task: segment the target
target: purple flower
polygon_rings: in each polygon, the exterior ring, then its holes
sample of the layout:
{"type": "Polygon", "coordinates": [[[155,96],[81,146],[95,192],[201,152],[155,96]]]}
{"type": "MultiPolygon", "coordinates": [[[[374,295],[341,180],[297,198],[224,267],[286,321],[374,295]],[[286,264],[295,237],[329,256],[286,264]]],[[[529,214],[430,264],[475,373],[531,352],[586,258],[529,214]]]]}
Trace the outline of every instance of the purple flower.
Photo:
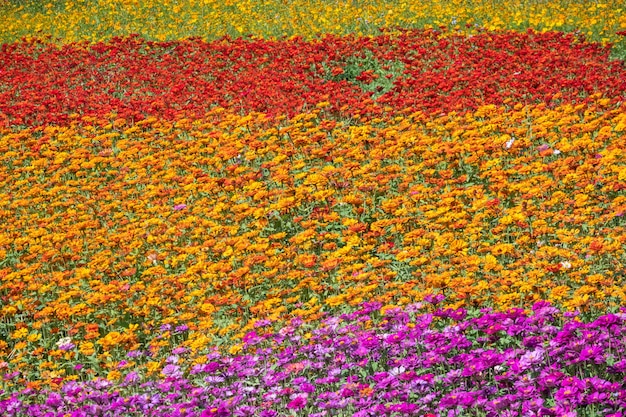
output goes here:
{"type": "Polygon", "coordinates": [[[179,211],[183,210],[188,207],[187,206],[186,204],[178,204],[173,207],[173,208],[175,211],[179,211]]]}
{"type": "Polygon", "coordinates": [[[353,352],[354,355],[361,358],[367,356],[369,353],[369,349],[366,348],[363,344],[359,344],[358,346],[353,352]]]}
{"type": "Polygon", "coordinates": [[[178,333],[182,333],[190,329],[189,328],[187,325],[183,324],[184,325],[180,325],[175,328],[175,332],[178,333]]]}
{"type": "Polygon", "coordinates": [[[540,398],[534,398],[529,400],[522,403],[522,412],[526,415],[533,416],[538,415],[540,414],[535,414],[533,413],[541,409],[544,403],[543,399],[539,397],[540,398]]]}
{"type": "Polygon", "coordinates": [[[399,413],[403,415],[410,415],[416,412],[418,408],[418,405],[416,404],[404,402],[399,404],[395,404],[390,407],[392,411],[399,413]]]}
{"type": "Polygon", "coordinates": [[[578,413],[577,412],[566,407],[561,407],[557,406],[554,411],[556,412],[559,417],[577,417],[578,413]]]}
{"type": "Polygon", "coordinates": [[[131,350],[133,351],[129,351],[126,356],[130,358],[137,358],[143,355],[144,354],[140,351],[136,350],[131,350]]]}
{"type": "Polygon", "coordinates": [[[604,352],[602,348],[598,346],[585,346],[582,350],[578,358],[579,362],[588,361],[588,360],[593,361],[597,364],[603,363],[603,356],[604,352]]]}
{"type": "Polygon", "coordinates": [[[178,378],[182,376],[182,373],[180,367],[176,365],[170,364],[165,366],[161,372],[167,377],[174,378],[178,378]]]}
{"type": "Polygon", "coordinates": [[[266,319],[262,319],[255,322],[254,325],[255,328],[265,327],[271,325],[272,322],[270,320],[266,319]]]}
{"type": "Polygon", "coordinates": [[[56,393],[50,393],[50,394],[46,400],[46,405],[47,405],[54,408],[58,408],[59,407],[63,404],[63,400],[60,394],[56,393]]]}
{"type": "Polygon", "coordinates": [[[424,297],[424,301],[428,302],[434,305],[436,305],[445,300],[445,296],[442,294],[429,294],[424,297]]]}
{"type": "Polygon", "coordinates": [[[562,403],[566,403],[575,404],[579,403],[582,399],[582,394],[576,386],[564,386],[557,391],[554,396],[555,400],[556,400],[562,403]]]}
{"type": "Polygon", "coordinates": [[[125,383],[130,384],[134,384],[138,382],[139,382],[140,378],[139,374],[137,372],[133,371],[134,372],[130,372],[125,378],[125,383]]]}
{"type": "Polygon", "coordinates": [[[225,381],[225,378],[221,376],[208,376],[204,378],[204,381],[210,384],[218,384],[225,381]]]}
{"type": "Polygon", "coordinates": [[[243,405],[245,406],[241,406],[234,411],[234,416],[241,417],[247,417],[254,416],[257,410],[256,407],[243,405]]]}
{"type": "Polygon", "coordinates": [[[595,403],[602,404],[600,403],[605,403],[609,397],[608,393],[593,392],[586,397],[586,401],[591,404],[595,403]]]}
{"type": "Polygon", "coordinates": [[[508,408],[510,404],[510,399],[506,396],[502,396],[504,397],[499,397],[487,402],[486,407],[489,410],[497,410],[499,411],[504,410],[508,408]]]}
{"type": "Polygon", "coordinates": [[[623,359],[608,367],[608,371],[612,373],[626,373],[626,360],[624,359],[623,359]]]}
{"type": "Polygon", "coordinates": [[[487,367],[484,363],[484,362],[478,360],[474,360],[467,364],[467,365],[462,371],[461,375],[465,377],[467,377],[475,375],[487,369],[487,367]]]}
{"type": "Polygon", "coordinates": [[[521,386],[517,387],[518,393],[524,397],[525,398],[532,398],[537,392],[536,388],[532,385],[524,385],[526,386],[521,386]]]}
{"type": "Polygon", "coordinates": [[[66,395],[66,397],[76,397],[82,390],[82,385],[74,381],[69,381],[63,386],[62,390],[66,395]]]}
{"type": "Polygon", "coordinates": [[[261,342],[262,340],[255,331],[250,331],[244,335],[243,340],[244,344],[251,346],[255,345],[261,342]]]}
{"type": "Polygon", "coordinates": [[[526,353],[520,358],[519,362],[519,366],[521,370],[525,370],[534,366],[542,362],[544,357],[545,351],[539,347],[534,350],[526,353]]]}
{"type": "Polygon", "coordinates": [[[469,392],[457,391],[458,392],[453,392],[443,397],[439,403],[440,407],[449,408],[454,408],[460,405],[466,408],[471,406],[475,400],[473,394],[469,392]]]}
{"type": "Polygon", "coordinates": [[[312,384],[308,382],[303,382],[299,387],[302,392],[309,394],[313,393],[315,390],[315,386],[312,384]]]}
{"type": "Polygon", "coordinates": [[[405,311],[408,313],[418,313],[424,306],[425,305],[421,302],[416,303],[410,304],[405,307],[405,311]]]}
{"type": "Polygon", "coordinates": [[[463,308],[459,308],[451,312],[449,315],[450,318],[456,321],[461,321],[465,319],[467,315],[467,311],[463,308]]]}
{"type": "Polygon", "coordinates": [[[73,350],[76,346],[76,345],[72,343],[68,343],[59,346],[59,350],[65,351],[69,351],[73,350]]]}
{"type": "Polygon", "coordinates": [[[201,413],[200,417],[226,417],[231,416],[232,413],[225,407],[222,405],[218,405],[220,406],[213,407],[209,409],[205,410],[201,413]]]}
{"type": "Polygon", "coordinates": [[[355,395],[355,393],[352,389],[348,388],[344,388],[340,391],[340,395],[344,398],[351,397],[355,395]]]}

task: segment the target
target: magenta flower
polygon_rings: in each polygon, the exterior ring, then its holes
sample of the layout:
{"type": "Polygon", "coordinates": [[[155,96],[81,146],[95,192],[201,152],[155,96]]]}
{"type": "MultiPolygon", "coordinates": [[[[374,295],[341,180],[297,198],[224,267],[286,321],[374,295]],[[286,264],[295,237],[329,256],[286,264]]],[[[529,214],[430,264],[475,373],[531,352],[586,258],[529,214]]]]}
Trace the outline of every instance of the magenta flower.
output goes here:
{"type": "Polygon", "coordinates": [[[214,416],[221,417],[225,417],[231,415],[230,411],[226,408],[221,405],[217,407],[213,407],[207,410],[205,410],[201,413],[201,417],[210,417],[214,416]]]}
{"type": "Polygon", "coordinates": [[[443,301],[446,297],[442,294],[429,294],[424,297],[424,301],[428,302],[434,305],[436,305],[443,301]]]}
{"type": "Polygon", "coordinates": [[[598,363],[602,363],[603,357],[604,352],[602,348],[597,346],[588,346],[583,348],[579,356],[578,361],[586,361],[590,360],[598,363]]]}
{"type": "Polygon", "coordinates": [[[304,408],[307,404],[307,398],[303,396],[296,396],[293,400],[288,403],[287,406],[288,409],[299,410],[304,408]]]}
{"type": "Polygon", "coordinates": [[[183,210],[188,207],[187,206],[186,204],[179,204],[177,205],[176,205],[172,208],[176,211],[180,211],[183,210]]]}
{"type": "Polygon", "coordinates": [[[554,395],[555,400],[563,403],[576,404],[582,400],[582,394],[580,390],[574,385],[569,385],[571,386],[566,386],[559,389],[554,395]]]}
{"type": "Polygon", "coordinates": [[[244,344],[248,345],[249,346],[255,345],[261,342],[262,340],[259,336],[255,331],[251,331],[244,335],[243,340],[244,344]]]}

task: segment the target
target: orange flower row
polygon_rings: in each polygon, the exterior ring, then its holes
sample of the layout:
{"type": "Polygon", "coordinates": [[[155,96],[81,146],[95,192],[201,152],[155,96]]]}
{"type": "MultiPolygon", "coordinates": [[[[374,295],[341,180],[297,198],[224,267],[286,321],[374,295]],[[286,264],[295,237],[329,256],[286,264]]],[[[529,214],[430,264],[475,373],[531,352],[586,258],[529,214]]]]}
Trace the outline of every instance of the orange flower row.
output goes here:
{"type": "Polygon", "coordinates": [[[3,132],[0,141],[0,215],[4,226],[0,234],[0,292],[3,333],[9,337],[0,344],[0,355],[8,358],[6,366],[49,382],[81,376],[62,364],[90,360],[104,372],[114,370],[129,351],[141,349],[152,351],[152,362],[142,362],[147,371],[159,371],[164,352],[176,346],[188,346],[197,360],[209,345],[240,337],[260,319],[280,320],[293,315],[315,321],[325,312],[337,312],[366,300],[402,305],[432,293],[446,293],[448,305],[461,306],[526,307],[543,298],[569,309],[602,310],[626,301],[623,286],[626,233],[625,108],[597,96],[592,106],[519,106],[511,110],[489,105],[471,114],[428,117],[418,112],[363,123],[330,119],[322,106],[288,121],[269,122],[263,114],[236,115],[217,107],[204,119],[167,122],[150,119],[131,125],[124,120],[93,120],[65,127],[42,127],[3,132]]]}

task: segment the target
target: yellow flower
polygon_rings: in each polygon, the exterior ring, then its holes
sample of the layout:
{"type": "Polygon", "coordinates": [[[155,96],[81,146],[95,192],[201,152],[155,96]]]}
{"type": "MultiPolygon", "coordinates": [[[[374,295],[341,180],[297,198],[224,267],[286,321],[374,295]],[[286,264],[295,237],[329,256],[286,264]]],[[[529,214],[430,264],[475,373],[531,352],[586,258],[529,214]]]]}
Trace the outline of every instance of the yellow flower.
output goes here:
{"type": "Polygon", "coordinates": [[[89,342],[81,342],[79,345],[79,352],[84,355],[89,356],[93,355],[95,352],[95,348],[93,343],[89,342]]]}
{"type": "Polygon", "coordinates": [[[120,332],[114,331],[110,332],[104,337],[98,340],[96,343],[101,345],[104,350],[110,350],[110,349],[118,346],[122,340],[122,336],[120,332]]]}
{"type": "Polygon", "coordinates": [[[28,329],[24,327],[15,331],[11,334],[11,338],[14,339],[21,339],[27,336],[28,334],[28,329]]]}
{"type": "Polygon", "coordinates": [[[237,345],[234,345],[228,349],[229,354],[234,355],[238,354],[242,349],[242,346],[239,344],[235,344],[237,345]]]}
{"type": "Polygon", "coordinates": [[[160,368],[161,365],[160,362],[154,361],[149,361],[146,365],[147,372],[150,374],[157,372],[160,368]]]}
{"type": "Polygon", "coordinates": [[[31,332],[33,333],[29,334],[27,340],[32,343],[37,341],[41,339],[42,336],[41,333],[35,332],[31,332]]]}
{"type": "Polygon", "coordinates": [[[120,379],[121,377],[121,372],[117,370],[112,370],[107,373],[107,380],[112,381],[116,381],[120,379]]]}

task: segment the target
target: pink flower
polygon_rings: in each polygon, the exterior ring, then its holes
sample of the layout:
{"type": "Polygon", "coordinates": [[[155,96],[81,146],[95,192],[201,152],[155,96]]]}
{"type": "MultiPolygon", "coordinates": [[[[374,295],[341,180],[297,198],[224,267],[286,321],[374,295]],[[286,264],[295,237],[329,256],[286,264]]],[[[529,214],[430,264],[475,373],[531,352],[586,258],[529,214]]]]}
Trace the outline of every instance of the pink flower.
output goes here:
{"type": "Polygon", "coordinates": [[[186,204],[179,204],[177,205],[176,205],[172,208],[176,211],[180,211],[183,210],[188,207],[187,206],[186,204]]]}

